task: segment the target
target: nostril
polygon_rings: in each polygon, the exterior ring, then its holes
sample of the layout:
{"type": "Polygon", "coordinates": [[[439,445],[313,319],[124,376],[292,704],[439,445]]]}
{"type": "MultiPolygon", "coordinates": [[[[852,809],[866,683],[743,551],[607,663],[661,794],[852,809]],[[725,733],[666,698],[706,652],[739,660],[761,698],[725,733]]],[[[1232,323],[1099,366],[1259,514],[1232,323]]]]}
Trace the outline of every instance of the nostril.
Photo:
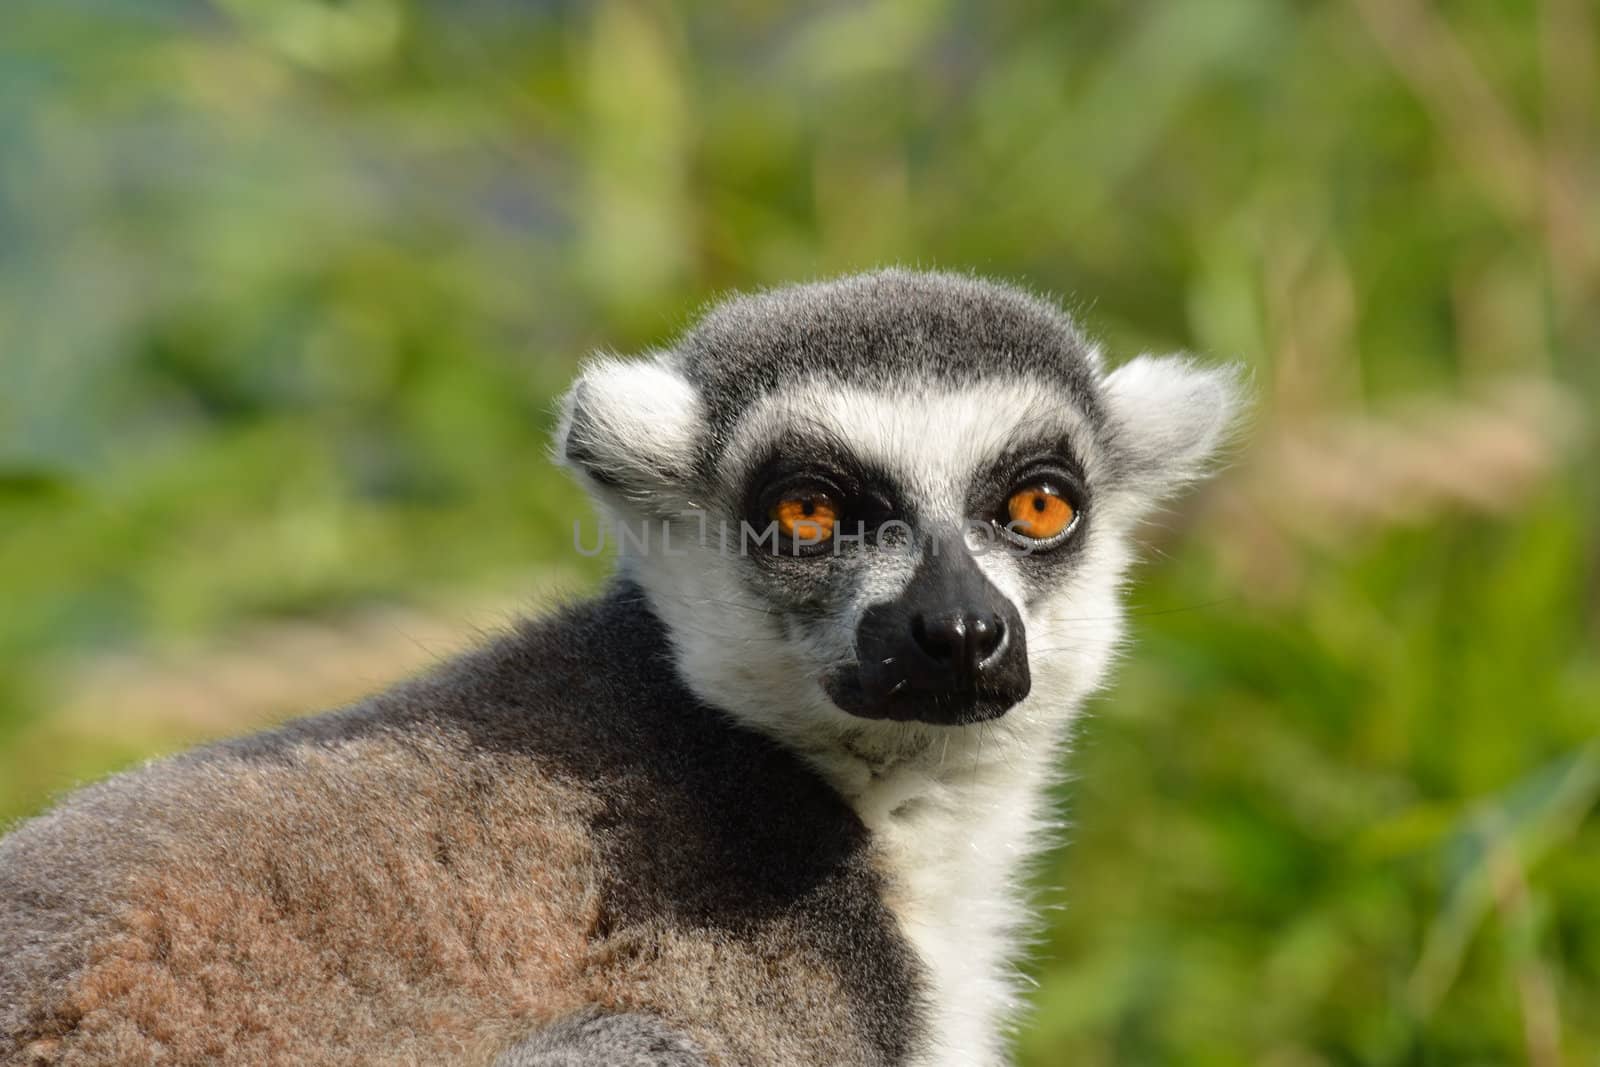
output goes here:
{"type": "Polygon", "coordinates": [[[930,618],[919,613],[913,618],[911,626],[912,635],[918,647],[934,661],[942,663],[956,659],[957,655],[965,640],[965,622],[961,616],[939,616],[930,618]]]}
{"type": "Polygon", "coordinates": [[[975,666],[980,666],[994,654],[1003,644],[1005,633],[1004,622],[995,614],[978,614],[969,617],[967,621],[967,631],[971,659],[975,666]]]}

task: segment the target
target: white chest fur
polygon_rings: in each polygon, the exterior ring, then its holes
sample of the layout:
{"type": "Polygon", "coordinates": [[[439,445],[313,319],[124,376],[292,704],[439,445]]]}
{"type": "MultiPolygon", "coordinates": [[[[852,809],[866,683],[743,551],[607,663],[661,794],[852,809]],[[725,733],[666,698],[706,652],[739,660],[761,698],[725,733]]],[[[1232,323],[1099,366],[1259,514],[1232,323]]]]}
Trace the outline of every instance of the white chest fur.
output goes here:
{"type": "Polygon", "coordinates": [[[979,749],[945,753],[938,766],[900,769],[875,779],[852,798],[861,817],[874,834],[880,860],[890,880],[888,902],[926,970],[932,1038],[924,1062],[931,1067],[989,1067],[1005,1062],[1006,1030],[1019,1005],[1017,957],[1031,919],[1024,902],[1024,875],[1044,835],[1047,781],[1056,763],[1056,746],[1046,742],[1027,751],[1012,738],[991,737],[987,754],[979,749]]]}

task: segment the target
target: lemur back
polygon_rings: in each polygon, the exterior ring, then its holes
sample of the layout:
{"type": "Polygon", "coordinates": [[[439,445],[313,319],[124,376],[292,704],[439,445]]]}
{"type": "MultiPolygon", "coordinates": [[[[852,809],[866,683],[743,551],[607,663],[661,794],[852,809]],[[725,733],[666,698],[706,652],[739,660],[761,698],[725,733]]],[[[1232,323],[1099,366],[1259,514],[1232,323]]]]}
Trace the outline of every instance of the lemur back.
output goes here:
{"type": "Polygon", "coordinates": [[[919,992],[917,969],[884,904],[860,819],[797,758],[693,699],[675,678],[664,634],[635,588],[619,583],[602,600],[568,609],[412,683],[353,708],[132,772],[80,793],[0,843],[0,1061],[26,1063],[486,1063],[539,1025],[588,1007],[657,1017],[718,1063],[897,1063],[912,1048],[919,992]]]}

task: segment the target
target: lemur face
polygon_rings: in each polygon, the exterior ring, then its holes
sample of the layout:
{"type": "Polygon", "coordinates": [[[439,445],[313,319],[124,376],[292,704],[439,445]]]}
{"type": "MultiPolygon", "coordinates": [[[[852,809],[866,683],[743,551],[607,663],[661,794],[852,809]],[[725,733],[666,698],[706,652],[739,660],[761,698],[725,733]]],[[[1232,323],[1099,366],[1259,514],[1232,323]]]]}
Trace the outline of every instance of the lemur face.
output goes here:
{"type": "Polygon", "coordinates": [[[784,617],[783,629],[793,643],[809,650],[819,687],[841,711],[865,718],[965,725],[1001,716],[1030,692],[1029,623],[1041,601],[1060,588],[1081,558],[1092,519],[1087,421],[1059,382],[999,375],[983,382],[864,385],[826,380],[799,382],[759,400],[735,425],[717,475],[718,497],[745,537],[736,555],[745,584],[784,617]]]}
{"type": "Polygon", "coordinates": [[[1139,358],[1111,374],[1062,312],[1013,289],[956,276],[891,271],[737,299],[714,310],[671,351],[642,362],[594,363],[568,396],[559,447],[562,458],[587,478],[614,524],[626,572],[642,586],[668,627],[685,680],[706,700],[782,734],[971,726],[1004,717],[1034,693],[1070,703],[1100,682],[1121,634],[1117,590],[1128,561],[1130,527],[1169,487],[1197,473],[1223,433],[1235,408],[1233,376],[1176,359],[1139,358]]]}

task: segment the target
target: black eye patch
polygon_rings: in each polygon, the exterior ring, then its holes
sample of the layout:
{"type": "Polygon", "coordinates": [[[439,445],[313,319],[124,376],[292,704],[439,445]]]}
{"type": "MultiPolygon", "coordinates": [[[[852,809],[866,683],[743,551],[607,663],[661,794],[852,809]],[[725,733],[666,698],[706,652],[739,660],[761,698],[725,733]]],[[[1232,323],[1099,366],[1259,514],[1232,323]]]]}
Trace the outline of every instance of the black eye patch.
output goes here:
{"type": "MultiPolygon", "coordinates": [[[[813,494],[824,495],[831,503],[840,529],[851,536],[863,530],[869,543],[875,530],[891,520],[909,521],[911,515],[899,486],[885,471],[865,463],[830,440],[790,435],[774,443],[745,479],[740,514],[753,531],[764,531],[773,520],[774,509],[786,499],[813,494]]],[[[792,547],[780,545],[778,550],[787,555],[792,547]]]]}
{"type": "Polygon", "coordinates": [[[1081,543],[1090,507],[1090,493],[1082,465],[1063,442],[1041,439],[1015,447],[975,477],[968,493],[967,514],[970,519],[991,523],[1000,530],[1015,519],[1008,505],[1014,496],[1028,489],[1043,487],[1062,498],[1076,516],[1068,535],[1024,557],[1042,562],[1071,554],[1057,551],[1081,543]]]}

